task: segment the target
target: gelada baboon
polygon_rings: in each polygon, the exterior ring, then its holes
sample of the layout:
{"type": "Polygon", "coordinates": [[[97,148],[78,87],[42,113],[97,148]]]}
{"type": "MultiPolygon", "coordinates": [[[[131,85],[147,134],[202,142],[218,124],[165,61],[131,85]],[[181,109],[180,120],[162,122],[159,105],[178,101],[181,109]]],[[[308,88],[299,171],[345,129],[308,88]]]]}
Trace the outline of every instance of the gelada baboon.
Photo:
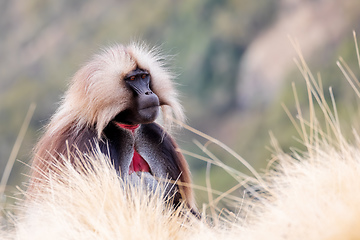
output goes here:
{"type": "Polygon", "coordinates": [[[142,175],[149,184],[157,185],[159,179],[167,179],[171,182],[165,189],[176,207],[182,200],[193,212],[195,208],[192,190],[189,185],[191,182],[189,169],[186,160],[180,152],[173,138],[158,124],[154,122],[161,108],[166,126],[172,118],[166,120],[166,116],[173,115],[180,120],[184,120],[184,114],[172,82],[173,75],[166,69],[164,59],[156,50],[148,50],[146,46],[135,44],[131,44],[127,46],[118,45],[105,49],[100,54],[96,55],[84,66],[74,76],[60,106],[49,123],[44,134],[35,148],[35,155],[32,165],[32,172],[29,189],[36,189],[36,182],[45,177],[52,170],[54,161],[63,161],[61,157],[71,154],[88,153],[97,143],[102,153],[108,155],[116,169],[121,177],[135,183],[142,175]]]}

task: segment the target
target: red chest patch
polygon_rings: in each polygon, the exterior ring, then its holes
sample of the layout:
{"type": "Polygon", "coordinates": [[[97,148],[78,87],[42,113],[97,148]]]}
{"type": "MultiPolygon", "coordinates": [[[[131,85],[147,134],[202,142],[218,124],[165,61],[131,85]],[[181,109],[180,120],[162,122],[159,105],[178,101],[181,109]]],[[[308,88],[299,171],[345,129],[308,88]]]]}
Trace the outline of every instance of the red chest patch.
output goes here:
{"type": "MultiPolygon", "coordinates": [[[[135,172],[150,172],[150,168],[148,164],[138,152],[137,152],[134,147],[134,153],[129,168],[129,175],[135,172]]],[[[121,127],[122,128],[130,130],[134,135],[134,131],[139,127],[139,124],[135,125],[129,125],[117,123],[115,122],[117,126],[121,127]]]]}
{"type": "Polygon", "coordinates": [[[132,161],[129,167],[129,174],[131,174],[134,172],[150,172],[150,169],[148,164],[136,150],[134,148],[134,152],[133,156],[132,161]]]}

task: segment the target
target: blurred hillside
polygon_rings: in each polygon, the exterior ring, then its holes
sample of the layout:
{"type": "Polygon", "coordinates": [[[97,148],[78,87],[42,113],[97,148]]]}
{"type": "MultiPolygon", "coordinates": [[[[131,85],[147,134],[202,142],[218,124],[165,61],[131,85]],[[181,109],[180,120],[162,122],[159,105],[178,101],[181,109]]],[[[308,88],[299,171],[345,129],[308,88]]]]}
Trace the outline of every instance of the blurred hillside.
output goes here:
{"type": "MultiPolygon", "coordinates": [[[[83,63],[103,46],[119,43],[127,43],[133,40],[143,40],[152,45],[161,45],[164,52],[174,56],[170,65],[179,76],[178,81],[189,124],[229,145],[258,169],[264,168],[271,153],[264,148],[269,143],[268,130],[274,131],[284,149],[297,144],[288,140],[296,134],[280,105],[282,101],[294,112],[294,103],[290,82],[296,81],[302,103],[307,106],[302,77],[291,59],[296,55],[287,37],[289,35],[297,38],[310,65],[322,74],[324,89],[333,86],[342,120],[358,117],[358,108],[348,108],[357,100],[347,93],[352,90],[346,85],[340,72],[335,68],[335,62],[339,55],[349,60],[350,65],[355,64],[353,52],[352,30],[359,30],[360,2],[353,0],[270,0],[248,1],[244,0],[154,1],[104,1],[4,0],[0,4],[0,170],[4,168],[30,102],[36,102],[37,108],[18,158],[27,164],[31,156],[31,150],[49,118],[53,114],[70,78],[83,63]]],[[[188,157],[196,184],[204,184],[204,163],[188,157]]],[[[214,168],[212,172],[214,189],[221,189],[234,183],[224,176],[222,170],[214,168]]],[[[183,149],[202,154],[191,141],[195,136],[184,131],[177,136],[183,149]]],[[[243,167],[219,149],[209,146],[219,159],[244,171],[243,167]]],[[[20,172],[27,172],[27,167],[18,162],[10,179],[11,186],[21,183],[20,172]]]]}

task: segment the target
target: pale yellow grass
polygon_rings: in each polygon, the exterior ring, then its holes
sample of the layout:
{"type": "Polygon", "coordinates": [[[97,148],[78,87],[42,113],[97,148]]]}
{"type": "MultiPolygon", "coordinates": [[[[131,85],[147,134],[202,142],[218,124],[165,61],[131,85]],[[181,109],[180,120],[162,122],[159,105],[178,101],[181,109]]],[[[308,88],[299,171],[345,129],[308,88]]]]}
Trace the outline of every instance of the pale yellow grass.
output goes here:
{"type": "Polygon", "coordinates": [[[149,192],[145,184],[139,184],[135,186],[127,184],[120,178],[105,156],[94,148],[95,156],[83,156],[82,163],[85,159],[88,164],[75,167],[69,163],[57,167],[57,173],[52,174],[45,180],[42,192],[32,196],[26,194],[28,199],[22,203],[13,229],[12,238],[17,239],[150,239],[196,239],[200,238],[217,239],[223,234],[224,229],[207,231],[211,229],[208,224],[195,218],[187,209],[180,207],[175,210],[165,204],[160,189],[149,192]]]}

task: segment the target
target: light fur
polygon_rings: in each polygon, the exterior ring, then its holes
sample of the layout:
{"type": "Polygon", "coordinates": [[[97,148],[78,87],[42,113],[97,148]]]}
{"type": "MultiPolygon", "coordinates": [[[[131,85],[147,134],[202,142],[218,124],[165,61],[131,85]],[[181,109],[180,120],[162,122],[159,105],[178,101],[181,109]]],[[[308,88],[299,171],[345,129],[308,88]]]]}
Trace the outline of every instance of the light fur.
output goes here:
{"type": "MultiPolygon", "coordinates": [[[[124,76],[131,71],[138,67],[149,71],[151,78],[151,90],[158,96],[165,115],[172,115],[169,109],[174,113],[175,117],[182,121],[184,120],[184,115],[182,107],[178,99],[178,94],[174,87],[173,81],[174,75],[166,69],[164,57],[155,48],[151,50],[144,44],[139,44],[133,43],[127,46],[119,45],[104,49],[102,53],[96,55],[84,66],[77,72],[71,81],[69,88],[58,110],[51,120],[47,128],[50,137],[56,136],[64,126],[75,125],[78,131],[84,126],[96,126],[97,133],[99,139],[104,128],[118,113],[132,105],[131,98],[131,91],[125,87],[124,76]]],[[[172,118],[167,118],[169,122],[172,118]]]]}

